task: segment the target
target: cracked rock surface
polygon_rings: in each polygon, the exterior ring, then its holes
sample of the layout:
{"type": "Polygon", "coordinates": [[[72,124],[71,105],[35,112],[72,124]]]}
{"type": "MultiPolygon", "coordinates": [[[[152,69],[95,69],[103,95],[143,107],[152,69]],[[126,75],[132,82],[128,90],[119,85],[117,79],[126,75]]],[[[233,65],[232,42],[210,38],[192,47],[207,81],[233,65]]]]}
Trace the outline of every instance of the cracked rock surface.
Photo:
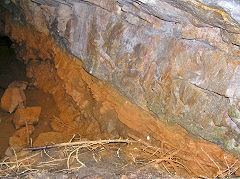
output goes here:
{"type": "MultiPolygon", "coordinates": [[[[18,12],[16,6],[21,9],[26,21],[31,24],[39,31],[53,35],[57,43],[68,50],[72,54],[82,60],[85,70],[97,78],[113,84],[120,92],[134,103],[146,110],[150,111],[161,118],[179,124],[192,133],[217,144],[232,154],[239,155],[240,149],[240,67],[239,63],[240,57],[240,18],[240,1],[228,0],[148,0],[41,0],[23,1],[14,0],[1,2],[5,7],[18,12]]],[[[21,14],[15,17],[20,18],[21,14]]]]}

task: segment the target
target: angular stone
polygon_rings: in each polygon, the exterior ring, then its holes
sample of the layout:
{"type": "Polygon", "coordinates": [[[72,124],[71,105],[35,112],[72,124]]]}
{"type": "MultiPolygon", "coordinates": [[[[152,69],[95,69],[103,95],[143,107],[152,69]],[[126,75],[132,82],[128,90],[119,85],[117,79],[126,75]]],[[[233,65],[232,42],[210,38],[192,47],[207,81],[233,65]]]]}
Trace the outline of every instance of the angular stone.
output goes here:
{"type": "Polygon", "coordinates": [[[14,115],[14,117],[13,121],[15,125],[16,129],[18,129],[22,126],[25,126],[27,124],[34,124],[38,122],[40,113],[41,113],[41,107],[37,106],[33,107],[28,107],[24,109],[25,108],[19,108],[14,115]]]}
{"type": "Polygon", "coordinates": [[[20,108],[24,108],[26,103],[26,97],[24,91],[25,90],[27,86],[27,82],[17,81],[15,81],[11,83],[5,91],[1,99],[1,108],[11,113],[19,106],[20,108]]]}

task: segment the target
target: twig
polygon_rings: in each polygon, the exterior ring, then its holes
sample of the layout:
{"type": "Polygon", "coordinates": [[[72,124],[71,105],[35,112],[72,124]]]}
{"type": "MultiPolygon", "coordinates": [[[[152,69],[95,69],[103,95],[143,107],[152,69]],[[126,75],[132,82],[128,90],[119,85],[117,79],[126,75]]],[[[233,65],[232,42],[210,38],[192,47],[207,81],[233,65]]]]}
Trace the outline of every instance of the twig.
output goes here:
{"type": "Polygon", "coordinates": [[[107,140],[91,141],[82,141],[78,142],[66,143],[62,143],[54,145],[48,146],[37,147],[31,148],[23,148],[23,150],[40,150],[53,148],[62,147],[68,146],[81,145],[87,144],[90,145],[104,144],[111,143],[132,143],[137,141],[131,140],[127,140],[117,139],[115,140],[107,140]]]}
{"type": "Polygon", "coordinates": [[[83,163],[79,160],[78,155],[80,147],[79,147],[76,152],[76,160],[80,163],[82,167],[86,167],[84,163],[83,163]]]}
{"type": "Polygon", "coordinates": [[[56,158],[51,157],[46,151],[45,149],[43,150],[46,155],[51,159],[54,160],[56,158]]]}
{"type": "Polygon", "coordinates": [[[224,154],[224,159],[226,163],[228,171],[228,174],[227,175],[231,174],[230,173],[230,168],[226,159],[226,156],[224,154]]]}
{"type": "Polygon", "coordinates": [[[26,129],[27,137],[27,144],[31,143],[30,142],[30,137],[29,134],[30,136],[29,131],[28,124],[26,118],[25,120],[26,129]]]}
{"type": "Polygon", "coordinates": [[[163,166],[170,175],[171,177],[172,175],[164,164],[163,162],[162,164],[163,166]]]}
{"type": "Polygon", "coordinates": [[[221,171],[219,167],[211,157],[202,149],[202,146],[201,148],[202,152],[215,164],[219,171],[221,171]]]}
{"type": "MultiPolygon", "coordinates": [[[[37,153],[33,155],[23,159],[19,160],[18,161],[19,162],[21,162],[29,159],[38,155],[40,154],[38,153],[37,153]]],[[[0,163],[1,165],[4,164],[15,164],[16,162],[16,161],[14,162],[6,162],[0,163]]]]}
{"type": "Polygon", "coordinates": [[[240,167],[239,165],[235,170],[230,173],[230,175],[234,174],[240,167]]]}
{"type": "Polygon", "coordinates": [[[69,143],[71,143],[75,137],[75,133],[73,136],[69,141],[69,143]]]}
{"type": "Polygon", "coordinates": [[[118,148],[117,153],[118,158],[120,158],[119,152],[120,154],[120,148],[118,148]]]}
{"type": "Polygon", "coordinates": [[[70,160],[71,156],[75,151],[74,149],[69,155],[67,161],[67,168],[70,169],[70,160]]]}
{"type": "Polygon", "coordinates": [[[47,165],[47,164],[55,162],[58,162],[68,159],[66,158],[62,159],[55,159],[50,161],[42,162],[39,163],[39,166],[43,165],[47,165]]]}
{"type": "Polygon", "coordinates": [[[15,156],[17,168],[19,168],[19,164],[16,152],[13,147],[12,149],[13,151],[15,156]]]}
{"type": "Polygon", "coordinates": [[[151,148],[155,150],[159,149],[156,147],[151,146],[150,144],[146,142],[141,139],[140,139],[134,135],[132,134],[128,134],[129,137],[139,142],[148,148],[151,148]]]}
{"type": "Polygon", "coordinates": [[[222,175],[226,172],[230,172],[224,176],[224,177],[230,174],[230,175],[237,171],[238,169],[236,171],[232,172],[231,171],[231,170],[235,165],[238,161],[238,158],[234,163],[234,164],[230,166],[231,167],[225,170],[220,173],[215,177],[213,178],[216,178],[222,175]]]}

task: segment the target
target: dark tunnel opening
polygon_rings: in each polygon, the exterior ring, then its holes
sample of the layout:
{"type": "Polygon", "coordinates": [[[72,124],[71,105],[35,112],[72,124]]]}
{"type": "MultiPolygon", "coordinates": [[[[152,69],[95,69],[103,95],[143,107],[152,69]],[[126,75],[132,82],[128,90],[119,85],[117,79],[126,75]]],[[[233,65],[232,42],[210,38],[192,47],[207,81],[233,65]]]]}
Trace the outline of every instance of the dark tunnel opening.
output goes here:
{"type": "MultiPolygon", "coordinates": [[[[16,58],[15,50],[14,48],[14,44],[8,36],[0,35],[0,100],[3,95],[9,84],[14,81],[27,81],[26,72],[24,63],[20,60],[16,58]]],[[[4,153],[8,146],[9,140],[9,136],[10,138],[13,134],[15,130],[11,120],[8,120],[11,118],[11,114],[8,113],[1,108],[0,109],[0,147],[0,157],[4,157],[4,153]]]]}
{"type": "Polygon", "coordinates": [[[16,80],[16,81],[20,81],[20,80],[24,81],[28,80],[26,76],[26,68],[24,63],[19,59],[17,59],[15,53],[14,48],[15,44],[11,41],[9,37],[7,36],[0,35],[0,84],[1,94],[2,96],[2,92],[7,88],[10,83],[16,80]]]}
{"type": "Polygon", "coordinates": [[[24,91],[26,98],[25,103],[23,107],[26,109],[29,107],[41,106],[42,110],[41,114],[39,117],[39,121],[37,126],[34,125],[35,130],[31,137],[31,138],[35,139],[41,132],[47,132],[51,130],[49,124],[49,120],[53,115],[57,115],[57,108],[54,100],[52,96],[35,87],[30,84],[31,80],[26,76],[26,66],[23,61],[23,60],[18,58],[16,54],[18,49],[18,44],[12,42],[10,38],[7,36],[0,35],[0,97],[1,101],[0,114],[0,158],[4,157],[6,155],[10,155],[11,151],[9,147],[10,143],[14,145],[14,143],[16,144],[18,140],[21,140],[20,143],[26,142],[22,135],[25,132],[20,132],[21,130],[16,130],[16,124],[14,124],[14,120],[16,113],[17,109],[11,112],[3,108],[3,103],[13,105],[15,99],[18,98],[18,94],[11,94],[12,98],[10,101],[3,101],[3,96],[7,93],[6,91],[10,88],[19,88],[19,86],[14,86],[14,85],[23,83],[27,83],[27,87],[24,91]]]}

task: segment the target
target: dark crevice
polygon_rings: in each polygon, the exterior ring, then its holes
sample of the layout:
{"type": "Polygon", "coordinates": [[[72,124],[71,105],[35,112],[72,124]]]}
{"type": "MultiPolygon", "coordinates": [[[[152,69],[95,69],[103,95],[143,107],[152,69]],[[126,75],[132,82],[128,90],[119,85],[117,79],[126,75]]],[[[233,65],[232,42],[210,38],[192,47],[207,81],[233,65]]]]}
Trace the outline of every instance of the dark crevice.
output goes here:
{"type": "Polygon", "coordinates": [[[6,89],[9,84],[15,80],[23,81],[27,81],[26,72],[26,68],[24,63],[16,58],[15,51],[16,50],[12,47],[15,46],[17,46],[6,36],[0,36],[0,88],[2,89],[6,89]]]}
{"type": "Polygon", "coordinates": [[[86,4],[100,8],[110,13],[112,12],[107,9],[97,4],[83,0],[73,0],[73,2],[77,2],[86,4]]]}
{"type": "MultiPolygon", "coordinates": [[[[1,100],[2,96],[8,87],[8,85],[12,83],[14,81],[28,81],[28,79],[26,76],[26,67],[24,63],[18,59],[16,58],[14,45],[16,48],[17,46],[8,36],[0,35],[0,98],[1,100]]],[[[8,113],[5,111],[0,107],[0,147],[0,158],[3,157],[6,150],[9,144],[9,137],[11,137],[15,131],[15,130],[10,119],[12,114],[8,113]]]]}
{"type": "MultiPolygon", "coordinates": [[[[126,11],[125,12],[122,8],[121,11],[132,15],[140,19],[141,20],[142,20],[148,23],[149,24],[153,24],[151,23],[145,19],[138,15],[131,12],[126,11]]],[[[134,24],[133,24],[126,20],[126,22],[127,22],[132,25],[136,25],[134,24]]]]}
{"type": "MultiPolygon", "coordinates": [[[[218,47],[212,46],[212,45],[208,43],[209,42],[205,40],[201,40],[196,38],[197,39],[183,38],[181,37],[182,40],[191,41],[196,41],[207,45],[211,48],[215,49],[218,47]]],[[[221,52],[222,50],[218,48],[221,52]]]]}
{"type": "Polygon", "coordinates": [[[223,97],[227,99],[229,99],[229,97],[228,97],[223,94],[219,93],[215,91],[214,91],[204,88],[192,83],[189,84],[193,85],[198,88],[206,92],[215,94],[215,95],[223,97]]]}

